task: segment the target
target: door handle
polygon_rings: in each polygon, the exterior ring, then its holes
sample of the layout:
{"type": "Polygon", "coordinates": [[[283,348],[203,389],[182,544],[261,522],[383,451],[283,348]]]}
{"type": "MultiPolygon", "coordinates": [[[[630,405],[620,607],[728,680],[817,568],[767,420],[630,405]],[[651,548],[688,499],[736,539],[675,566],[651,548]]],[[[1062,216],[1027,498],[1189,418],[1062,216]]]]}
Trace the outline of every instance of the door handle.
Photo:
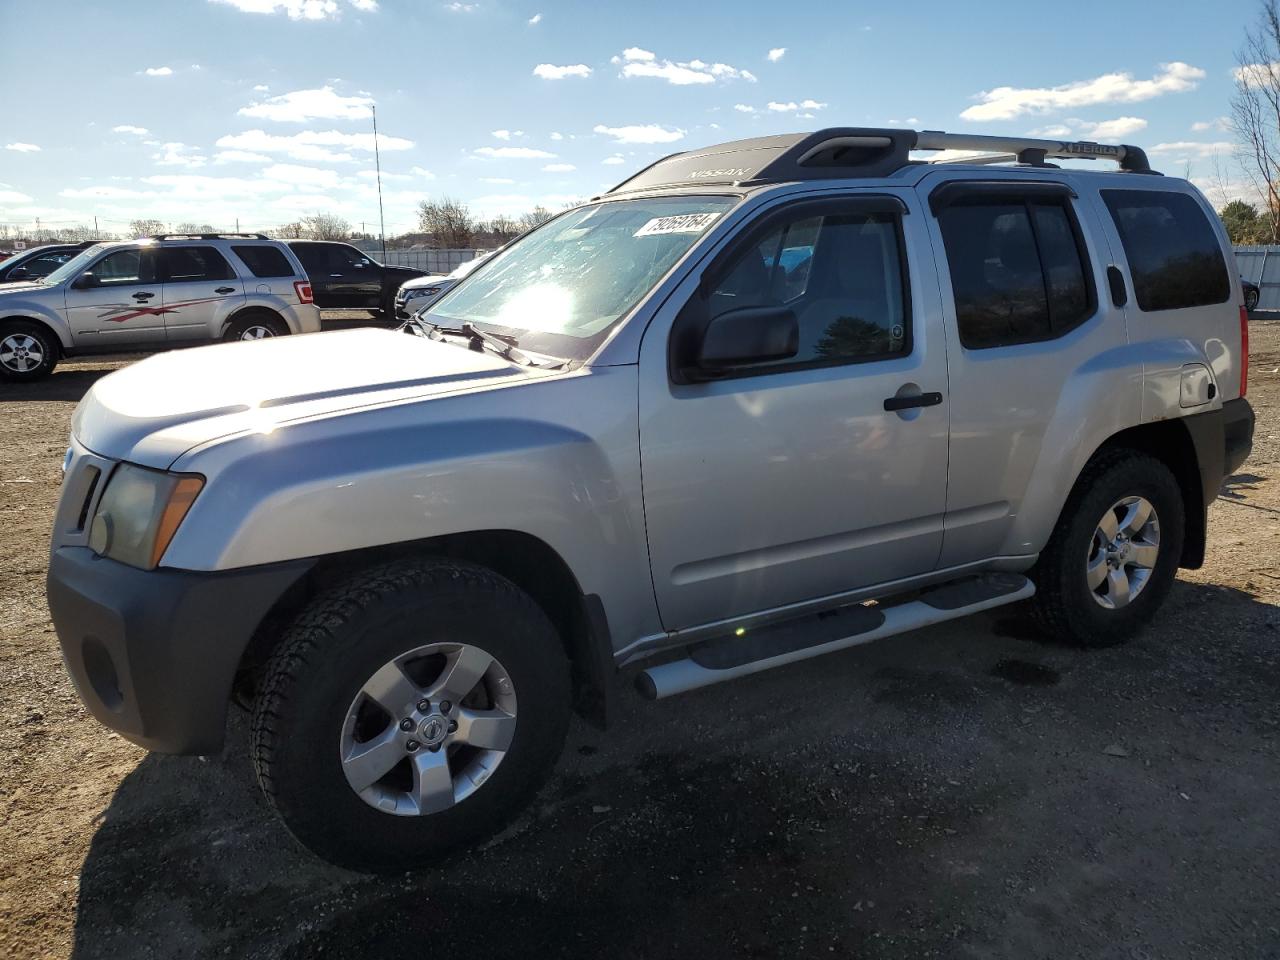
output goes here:
{"type": "Polygon", "coordinates": [[[139,292],[132,295],[135,300],[143,301],[151,299],[156,295],[150,292],[139,292]]]}
{"type": "Polygon", "coordinates": [[[218,294],[229,294],[234,292],[235,287],[222,286],[224,287],[215,288],[214,292],[218,294]]]}
{"type": "Polygon", "coordinates": [[[1107,267],[1107,276],[1112,300],[1114,305],[1118,307],[1124,307],[1127,302],[1127,293],[1123,276],[1116,266],[1112,265],[1107,267]]]}
{"type": "Polygon", "coordinates": [[[331,273],[329,278],[342,278],[344,275],[340,273],[331,273]]]}
{"type": "Polygon", "coordinates": [[[896,396],[884,399],[883,406],[885,411],[898,411],[906,409],[938,405],[942,403],[943,397],[940,392],[927,392],[912,396],[896,396]]]}

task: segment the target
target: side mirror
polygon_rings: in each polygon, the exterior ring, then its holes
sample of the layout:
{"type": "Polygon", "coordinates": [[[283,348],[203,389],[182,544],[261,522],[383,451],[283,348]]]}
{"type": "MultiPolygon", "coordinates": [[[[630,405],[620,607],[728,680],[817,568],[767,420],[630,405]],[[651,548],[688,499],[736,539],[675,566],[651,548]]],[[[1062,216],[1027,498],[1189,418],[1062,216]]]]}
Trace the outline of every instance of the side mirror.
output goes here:
{"type": "Polygon", "coordinates": [[[799,346],[799,328],[794,312],[786,307],[767,306],[742,308],[722,314],[708,324],[697,353],[697,369],[708,379],[732,372],[740,368],[795,357],[799,346]]]}
{"type": "Polygon", "coordinates": [[[12,281],[28,279],[30,275],[28,268],[24,266],[15,267],[9,274],[8,280],[12,281]]]}
{"type": "Polygon", "coordinates": [[[92,272],[84,272],[71,283],[71,289],[81,290],[92,288],[95,284],[95,280],[92,272]]]}

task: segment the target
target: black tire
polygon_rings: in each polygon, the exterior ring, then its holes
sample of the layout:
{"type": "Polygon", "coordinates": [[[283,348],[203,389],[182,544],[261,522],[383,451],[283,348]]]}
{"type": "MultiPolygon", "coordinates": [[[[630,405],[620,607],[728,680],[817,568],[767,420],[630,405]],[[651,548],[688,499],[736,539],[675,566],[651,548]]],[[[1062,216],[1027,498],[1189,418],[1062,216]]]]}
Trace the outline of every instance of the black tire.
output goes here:
{"type": "Polygon", "coordinates": [[[18,320],[0,322],[0,379],[12,382],[31,382],[48,376],[56,366],[60,356],[60,344],[50,331],[41,324],[18,320]]]}
{"type": "Polygon", "coordinates": [[[541,608],[512,582],[476,564],[440,559],[386,565],[355,576],[311,605],[291,627],[268,666],[252,719],[252,756],[261,787],[293,836],[316,855],[343,867],[374,872],[421,867],[498,831],[533,797],[551,771],[564,743],[571,707],[569,667],[560,639],[541,608]],[[347,712],[368,678],[394,658],[433,641],[474,644],[502,663],[519,703],[512,741],[488,780],[450,808],[426,815],[400,816],[378,810],[354,791],[343,772],[339,748],[347,712]]]}
{"type": "Polygon", "coordinates": [[[1168,467],[1154,458],[1134,450],[1118,449],[1096,456],[1082,473],[1031,576],[1038,589],[1031,606],[1038,624],[1054,639],[1085,647],[1106,647],[1126,641],[1151,619],[1171,588],[1181,556],[1185,529],[1184,503],[1178,483],[1168,467]],[[1095,532],[1108,509],[1128,497],[1143,497],[1153,506],[1158,523],[1159,549],[1148,579],[1128,604],[1117,609],[1108,608],[1096,598],[1087,581],[1086,565],[1095,549],[1095,532]]]}
{"type": "Polygon", "coordinates": [[[286,323],[277,315],[265,310],[250,310],[237,315],[231,322],[223,336],[223,341],[236,341],[268,338],[288,335],[290,331],[286,323]],[[261,332],[262,336],[249,336],[255,332],[261,332]]]}
{"type": "Polygon", "coordinates": [[[1247,310],[1251,312],[1256,310],[1260,299],[1260,291],[1251,289],[1246,291],[1245,296],[1245,305],[1247,310]]]}

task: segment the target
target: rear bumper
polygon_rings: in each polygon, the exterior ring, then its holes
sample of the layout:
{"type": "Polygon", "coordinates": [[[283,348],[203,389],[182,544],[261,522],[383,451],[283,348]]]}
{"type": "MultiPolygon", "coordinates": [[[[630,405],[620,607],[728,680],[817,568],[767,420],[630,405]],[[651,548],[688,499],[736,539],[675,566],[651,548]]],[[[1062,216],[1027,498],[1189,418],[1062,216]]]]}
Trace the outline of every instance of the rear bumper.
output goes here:
{"type": "Polygon", "coordinates": [[[1224,479],[1236,472],[1245,461],[1251,452],[1255,420],[1255,415],[1246,399],[1242,397],[1223,403],[1224,458],[1224,479]]]}
{"type": "Polygon", "coordinates": [[[98,556],[86,547],[60,547],[51,557],[47,583],[48,601],[65,663],[79,696],[96,719],[133,742],[151,750],[168,753],[207,754],[221,750],[228,702],[238,662],[252,635],[272,606],[314,564],[311,559],[225,572],[199,572],[163,569],[144,571],[98,556]]]}

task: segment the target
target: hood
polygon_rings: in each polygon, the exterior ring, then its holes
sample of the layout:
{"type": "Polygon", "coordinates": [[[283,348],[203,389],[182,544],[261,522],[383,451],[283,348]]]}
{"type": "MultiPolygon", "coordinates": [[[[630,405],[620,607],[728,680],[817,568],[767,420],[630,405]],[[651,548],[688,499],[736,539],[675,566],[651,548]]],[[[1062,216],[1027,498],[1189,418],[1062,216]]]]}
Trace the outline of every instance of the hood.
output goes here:
{"type": "Polygon", "coordinates": [[[401,289],[420,289],[426,287],[437,285],[448,279],[448,275],[434,274],[426,274],[428,275],[419,276],[406,281],[401,285],[401,289]]]}
{"type": "Polygon", "coordinates": [[[78,407],[71,427],[78,442],[100,455],[164,469],[194,446],[234,434],[271,431],[294,420],[335,414],[382,403],[410,400],[529,378],[528,371],[491,354],[474,352],[453,342],[434,341],[389,330],[360,328],[349,330],[177,350],[137,362],[99,380],[78,407]]]}
{"type": "Polygon", "coordinates": [[[387,273],[401,275],[407,277],[419,277],[423,275],[425,271],[418,269],[400,265],[383,264],[387,273]]]}
{"type": "Polygon", "coordinates": [[[28,294],[50,290],[56,288],[57,284],[51,284],[25,280],[0,282],[0,295],[17,294],[28,294]]]}

